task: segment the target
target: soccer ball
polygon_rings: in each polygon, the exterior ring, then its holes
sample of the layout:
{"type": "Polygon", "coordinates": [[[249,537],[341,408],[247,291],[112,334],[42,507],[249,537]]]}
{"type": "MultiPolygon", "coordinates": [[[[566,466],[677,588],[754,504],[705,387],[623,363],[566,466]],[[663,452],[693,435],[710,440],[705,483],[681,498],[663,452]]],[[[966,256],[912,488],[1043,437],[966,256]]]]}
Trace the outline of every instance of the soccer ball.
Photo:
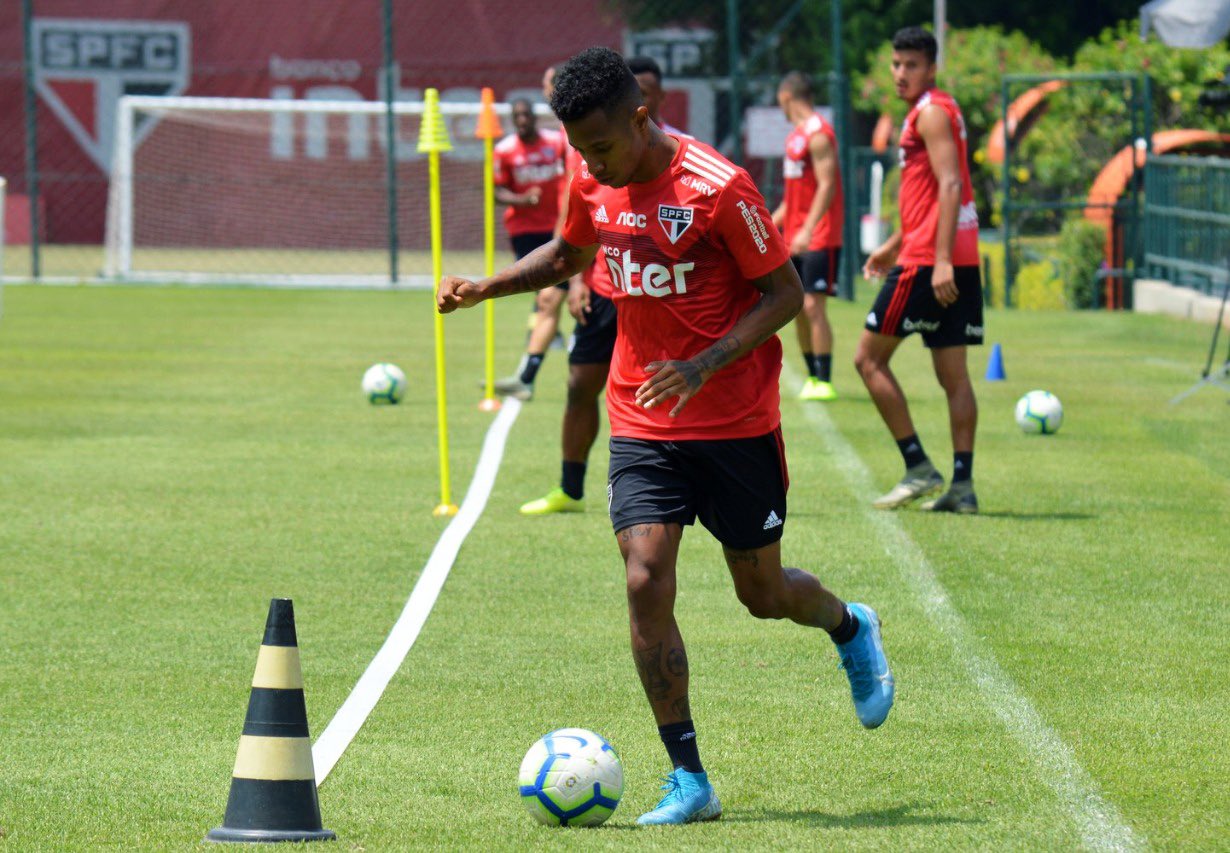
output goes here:
{"type": "Polygon", "coordinates": [[[607,820],[617,807],[623,790],[623,769],[618,755],[606,740],[594,732],[579,728],[564,728],[546,734],[529,749],[520,767],[519,786],[522,802],[538,822],[553,826],[596,826],[607,820]]]}
{"type": "Polygon", "coordinates": [[[1018,425],[1026,434],[1052,434],[1058,431],[1063,421],[1063,410],[1060,400],[1048,391],[1034,390],[1021,397],[1015,408],[1015,418],[1018,425]]]}
{"type": "Polygon", "coordinates": [[[378,363],[369,368],[365,373],[362,380],[362,390],[371,404],[397,404],[404,395],[407,383],[406,377],[402,370],[392,363],[378,363]]]}

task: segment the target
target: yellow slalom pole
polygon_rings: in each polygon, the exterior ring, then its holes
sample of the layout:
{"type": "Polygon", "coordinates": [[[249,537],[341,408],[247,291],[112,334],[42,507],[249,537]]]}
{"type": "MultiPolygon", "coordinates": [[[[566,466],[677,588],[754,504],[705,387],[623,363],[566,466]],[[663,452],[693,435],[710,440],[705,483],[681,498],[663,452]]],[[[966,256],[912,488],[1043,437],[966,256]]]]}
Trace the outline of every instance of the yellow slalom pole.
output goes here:
{"type": "MultiPolygon", "coordinates": [[[[494,274],[495,254],[494,158],[493,152],[494,140],[502,135],[502,129],[494,107],[494,92],[488,87],[482,90],[482,105],[474,136],[484,139],[484,222],[485,274],[488,278],[494,274]]],[[[496,412],[501,406],[500,400],[495,396],[494,384],[495,362],[495,324],[494,301],[488,300],[485,304],[485,395],[478,405],[481,411],[496,412]]]]}
{"type": "MultiPolygon", "coordinates": [[[[420,128],[418,151],[429,155],[430,230],[434,287],[433,294],[437,294],[442,273],[442,237],[439,162],[439,152],[451,150],[452,146],[439,108],[438,91],[432,87],[425,91],[425,105],[420,128]]],[[[434,331],[437,403],[437,415],[441,500],[432,513],[437,517],[454,516],[459,508],[452,503],[449,474],[446,379],[443,315],[434,309],[433,300],[434,331]]]]}

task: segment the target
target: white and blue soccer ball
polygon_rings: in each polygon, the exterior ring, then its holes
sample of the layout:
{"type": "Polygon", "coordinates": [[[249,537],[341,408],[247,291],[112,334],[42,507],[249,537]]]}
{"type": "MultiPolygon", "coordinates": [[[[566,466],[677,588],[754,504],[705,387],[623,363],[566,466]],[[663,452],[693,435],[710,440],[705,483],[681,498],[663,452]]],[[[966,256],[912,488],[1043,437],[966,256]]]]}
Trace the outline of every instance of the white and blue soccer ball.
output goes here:
{"type": "Polygon", "coordinates": [[[1059,399],[1048,391],[1034,390],[1021,397],[1016,406],[1015,413],[1016,422],[1025,433],[1049,435],[1058,431],[1063,421],[1063,408],[1059,399]]]}
{"type": "Polygon", "coordinates": [[[597,826],[607,820],[617,807],[623,791],[623,769],[619,757],[611,745],[600,735],[582,728],[563,728],[544,735],[529,749],[520,767],[519,788],[522,801],[534,819],[543,824],[554,826],[597,826]]]}
{"type": "Polygon", "coordinates": [[[392,363],[379,363],[370,367],[365,373],[362,380],[362,391],[371,404],[396,404],[403,398],[407,384],[406,377],[402,370],[392,363]]]}

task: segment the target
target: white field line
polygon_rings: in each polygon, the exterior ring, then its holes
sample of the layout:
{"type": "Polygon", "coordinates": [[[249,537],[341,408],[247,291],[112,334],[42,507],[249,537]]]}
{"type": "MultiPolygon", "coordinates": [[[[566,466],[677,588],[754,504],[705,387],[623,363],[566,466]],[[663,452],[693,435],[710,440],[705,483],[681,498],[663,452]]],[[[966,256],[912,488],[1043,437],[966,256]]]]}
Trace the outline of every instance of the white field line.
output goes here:
{"type": "MultiPolygon", "coordinates": [[[[854,498],[864,504],[866,517],[937,630],[948,639],[957,660],[965,668],[986,702],[1012,736],[1022,745],[1075,824],[1085,846],[1093,850],[1133,850],[1147,846],[1132,831],[1114,805],[1101,797],[1094,781],[1079,763],[1071,749],[1047,723],[996,661],[990,649],[969,629],[926,557],[893,512],[872,509],[871,501],[878,495],[869,470],[823,407],[814,404],[804,404],[805,413],[828,450],[832,461],[845,478],[854,498]]],[[[788,385],[799,385],[791,371],[785,371],[791,376],[788,385]]]]}
{"type": "Polygon", "coordinates": [[[384,643],[337,712],[316,741],[312,748],[317,786],[323,783],[374,708],[391,679],[397,672],[418,636],[435,603],[463,543],[481,515],[492,490],[510,430],[521,408],[520,400],[505,397],[501,410],[487,432],[476,469],[460,509],[441,535],[401,614],[384,643]]]}

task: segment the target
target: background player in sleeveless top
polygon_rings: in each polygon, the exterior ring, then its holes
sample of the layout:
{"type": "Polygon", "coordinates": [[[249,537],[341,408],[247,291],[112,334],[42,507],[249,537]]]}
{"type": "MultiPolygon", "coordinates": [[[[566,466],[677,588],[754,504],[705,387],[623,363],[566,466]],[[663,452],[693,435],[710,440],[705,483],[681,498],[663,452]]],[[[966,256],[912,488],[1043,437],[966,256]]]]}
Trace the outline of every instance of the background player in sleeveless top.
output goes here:
{"type": "MultiPolygon", "coordinates": [[[[566,142],[562,133],[552,130],[539,130],[531,103],[523,98],[512,103],[512,116],[516,132],[501,140],[495,148],[496,201],[510,206],[504,215],[515,257],[520,258],[552,239],[559,222],[566,142]],[[539,180],[518,180],[518,168],[527,176],[539,180]]],[[[525,400],[532,399],[534,382],[549,347],[558,334],[559,313],[566,294],[566,282],[562,289],[544,291],[537,296],[525,353],[515,374],[495,381],[495,391],[525,400]]],[[[549,98],[550,72],[544,76],[544,97],[549,98]]]]}
{"type": "Polygon", "coordinates": [[[825,629],[833,639],[847,671],[859,721],[871,729],[884,721],[893,703],[893,681],[880,643],[878,617],[865,605],[843,603],[804,570],[781,567],[780,539],[785,521],[786,468],[781,438],[778,387],[782,348],[774,333],[795,316],[803,300],[798,276],[749,176],[705,145],[665,134],[651,122],[632,74],[617,52],[593,47],[570,60],[558,74],[552,106],[586,163],[570,188],[568,220],[560,237],[495,276],[476,282],[445,276],[438,289],[438,309],[446,313],[491,298],[543,287],[583,269],[600,253],[610,273],[619,320],[607,394],[613,448],[608,491],[617,543],[624,558],[634,660],[673,768],[662,800],[638,822],[675,824],[716,818],[722,810],[701,764],[688,696],[688,660],[674,615],[677,556],[683,528],[698,518],[721,543],[737,595],[752,614],[825,629]]]}
{"type": "Polygon", "coordinates": [[[809,375],[798,397],[803,400],[833,400],[836,396],[831,380],[833,334],[826,312],[826,299],[837,294],[837,276],[840,260],[844,204],[837,154],[837,141],[832,127],[815,111],[812,82],[807,75],[794,70],[783,77],[777,92],[777,102],[794,128],[787,139],[783,168],[783,200],[773,214],[774,224],[781,230],[804,287],[804,306],[795,323],[799,344],[809,375]]]}
{"type": "Polygon", "coordinates": [[[867,278],[889,275],[867,319],[854,361],[903,457],[907,474],[893,489],[873,502],[880,508],[897,508],[943,489],[943,479],[922,449],[902,390],[888,364],[903,338],[917,330],[930,350],[936,377],[946,393],[954,455],[954,477],[949,492],[921,506],[927,510],[966,513],[978,512],[971,475],[978,408],[967,368],[967,346],[983,343],[982,293],[978,259],[978,223],[969,174],[964,121],[954,98],[936,88],[936,42],[931,33],[917,26],[901,30],[893,37],[892,72],[898,95],[912,105],[903,125],[900,143],[902,172],[900,190],[901,230],[870,255],[863,272],[867,278]]]}

